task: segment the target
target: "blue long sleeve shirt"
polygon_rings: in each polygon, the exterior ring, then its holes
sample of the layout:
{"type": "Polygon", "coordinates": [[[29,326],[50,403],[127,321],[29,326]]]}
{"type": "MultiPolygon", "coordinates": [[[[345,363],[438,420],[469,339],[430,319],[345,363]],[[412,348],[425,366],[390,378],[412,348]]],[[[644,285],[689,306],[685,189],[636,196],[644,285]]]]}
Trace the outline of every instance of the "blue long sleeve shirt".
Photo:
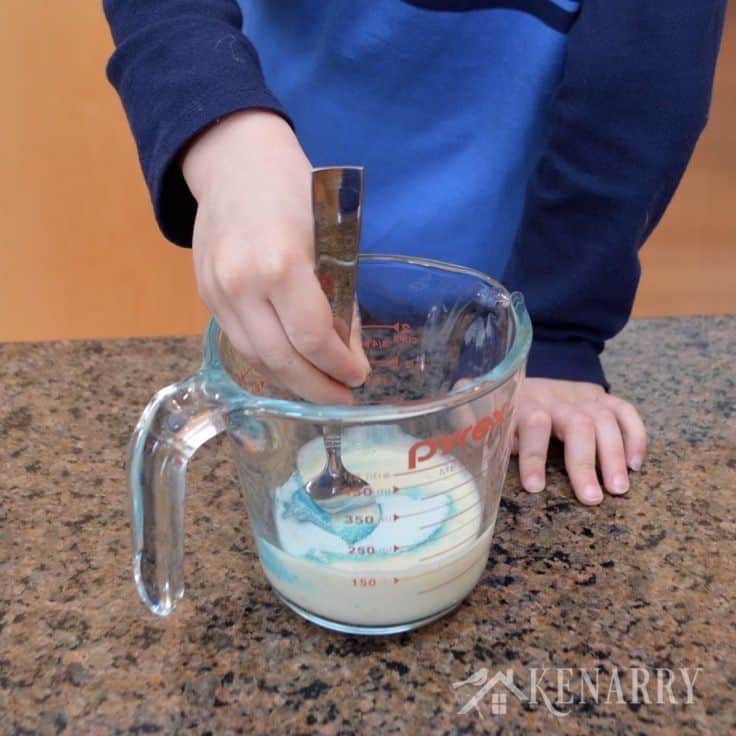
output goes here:
{"type": "Polygon", "coordinates": [[[474,0],[353,0],[269,2],[265,0],[104,0],[116,47],[107,69],[127,112],[159,225],[170,241],[190,246],[196,206],[177,165],[177,155],[192,137],[216,120],[239,109],[267,108],[289,119],[313,165],[358,164],[366,166],[363,250],[427,256],[475,267],[524,293],[535,330],[528,375],[606,383],[599,360],[605,341],[620,331],[629,316],[639,278],[638,250],[660,218],[672,196],[706,121],[726,0],[474,0]]]}

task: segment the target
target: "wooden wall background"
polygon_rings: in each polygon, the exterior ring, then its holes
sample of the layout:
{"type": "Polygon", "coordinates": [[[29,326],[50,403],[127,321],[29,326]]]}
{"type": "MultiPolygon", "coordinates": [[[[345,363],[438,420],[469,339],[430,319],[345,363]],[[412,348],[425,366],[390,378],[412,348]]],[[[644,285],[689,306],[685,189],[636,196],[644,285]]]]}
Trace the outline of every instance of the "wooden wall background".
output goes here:
{"type": "MultiPolygon", "coordinates": [[[[207,314],[198,301],[188,252],[165,243],[154,225],[132,141],[119,102],[104,77],[103,69],[112,47],[99,0],[0,0],[0,89],[4,90],[0,128],[0,341],[196,333],[203,328],[207,314]]],[[[731,10],[723,45],[710,124],[697,149],[696,156],[670,210],[642,254],[644,274],[635,312],[638,316],[736,312],[736,11],[731,10]]]]}

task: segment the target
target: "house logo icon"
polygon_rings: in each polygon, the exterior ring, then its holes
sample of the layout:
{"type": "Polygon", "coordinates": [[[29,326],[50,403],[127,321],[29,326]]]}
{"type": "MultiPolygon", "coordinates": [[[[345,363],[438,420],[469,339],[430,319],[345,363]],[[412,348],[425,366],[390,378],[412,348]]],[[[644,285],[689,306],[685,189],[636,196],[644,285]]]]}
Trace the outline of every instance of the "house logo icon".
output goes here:
{"type": "Polygon", "coordinates": [[[487,668],[481,668],[465,680],[452,683],[452,688],[456,691],[465,686],[470,686],[478,688],[477,692],[468,700],[457,713],[461,715],[466,715],[474,709],[483,717],[479,705],[486,695],[491,694],[491,713],[495,716],[502,716],[506,714],[508,693],[510,693],[521,702],[528,700],[526,695],[514,682],[513,670],[508,668],[505,672],[499,671],[489,679],[487,668]]]}

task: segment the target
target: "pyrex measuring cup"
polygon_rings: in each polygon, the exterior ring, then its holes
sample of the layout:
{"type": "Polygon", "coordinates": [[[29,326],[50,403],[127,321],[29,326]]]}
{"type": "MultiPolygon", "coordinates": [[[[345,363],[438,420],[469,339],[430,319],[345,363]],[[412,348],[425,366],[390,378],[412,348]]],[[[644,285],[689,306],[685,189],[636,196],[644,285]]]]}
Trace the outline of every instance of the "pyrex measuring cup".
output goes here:
{"type": "Polygon", "coordinates": [[[263,569],[276,594],[299,615],[328,628],[355,633],[392,633],[414,628],[449,612],[471,591],[485,569],[508,461],[515,397],[531,341],[531,325],[520,294],[509,294],[500,284],[476,271],[420,259],[379,255],[360,257],[357,295],[364,346],[373,369],[365,385],[353,392],[353,406],[325,406],[301,401],[269,383],[242,360],[213,320],[204,337],[204,363],[197,374],[158,392],[143,413],[131,442],[129,462],[135,581],[141,598],[155,614],[169,615],[183,594],[183,526],[186,464],[198,447],[220,432],[227,432],[263,569]],[[304,484],[325,467],[324,426],[341,428],[343,460],[346,468],[370,484],[360,490],[376,502],[356,507],[343,532],[336,533],[326,512],[303,494],[304,484]]]}

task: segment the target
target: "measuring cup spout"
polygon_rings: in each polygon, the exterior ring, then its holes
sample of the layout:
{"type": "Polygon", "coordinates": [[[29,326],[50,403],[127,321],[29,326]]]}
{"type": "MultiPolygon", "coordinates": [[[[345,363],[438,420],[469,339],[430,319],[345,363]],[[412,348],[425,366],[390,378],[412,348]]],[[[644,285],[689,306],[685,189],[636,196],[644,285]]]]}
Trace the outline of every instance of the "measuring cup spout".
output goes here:
{"type": "Polygon", "coordinates": [[[164,616],[173,611],[184,592],[183,567],[183,544],[185,477],[188,461],[202,444],[226,429],[236,416],[242,417],[245,412],[243,395],[224,388],[216,375],[202,371],[185,380],[162,389],[153,397],[141,416],[129,445],[128,476],[132,533],[134,577],[139,596],[153,613],[164,616]]]}

